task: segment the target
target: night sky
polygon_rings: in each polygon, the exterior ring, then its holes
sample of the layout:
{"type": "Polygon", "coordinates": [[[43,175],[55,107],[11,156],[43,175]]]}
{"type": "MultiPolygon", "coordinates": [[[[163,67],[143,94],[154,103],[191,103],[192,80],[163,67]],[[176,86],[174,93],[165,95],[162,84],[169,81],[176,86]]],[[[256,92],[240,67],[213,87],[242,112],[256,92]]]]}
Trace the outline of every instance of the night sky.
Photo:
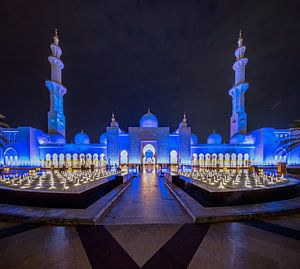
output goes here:
{"type": "Polygon", "coordinates": [[[1,94],[0,113],[5,114],[8,122],[12,127],[21,126],[31,126],[47,131],[47,113],[49,109],[49,93],[45,85],[45,80],[50,78],[50,66],[47,59],[51,52],[49,46],[53,39],[54,28],[57,27],[63,52],[62,59],[65,65],[63,72],[63,83],[68,90],[63,101],[67,125],[67,140],[72,140],[74,135],[82,129],[89,134],[92,142],[98,142],[99,136],[110,122],[111,111],[114,111],[120,127],[126,131],[128,126],[138,126],[140,117],[150,107],[152,112],[158,117],[160,126],[170,126],[172,132],[178,125],[185,111],[187,115],[188,123],[203,142],[214,129],[222,134],[227,141],[229,134],[229,120],[231,113],[231,99],[228,93],[234,82],[234,73],[232,68],[238,33],[241,28],[244,33],[244,42],[247,47],[246,55],[249,59],[246,71],[246,78],[250,85],[246,98],[246,108],[249,130],[265,127],[285,128],[296,119],[300,119],[300,0],[239,1],[235,0],[211,1],[118,0],[95,1],[89,0],[72,0],[55,1],[27,0],[25,1],[1,1],[0,12],[1,38],[0,46],[1,50],[0,72],[1,78],[1,94]]]}

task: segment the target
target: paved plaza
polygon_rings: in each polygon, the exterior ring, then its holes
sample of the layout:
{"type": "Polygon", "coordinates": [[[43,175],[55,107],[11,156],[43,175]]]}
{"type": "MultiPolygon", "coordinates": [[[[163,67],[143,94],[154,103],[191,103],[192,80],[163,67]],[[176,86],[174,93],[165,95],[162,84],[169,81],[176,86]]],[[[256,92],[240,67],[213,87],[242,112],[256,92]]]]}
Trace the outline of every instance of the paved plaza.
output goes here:
{"type": "Polygon", "coordinates": [[[294,216],[245,222],[222,223],[212,224],[149,224],[127,225],[70,226],[64,227],[31,224],[1,223],[0,238],[0,268],[103,268],[231,268],[300,268],[300,254],[300,215],[294,216]]]}
{"type": "Polygon", "coordinates": [[[152,173],[146,173],[134,178],[131,184],[118,201],[99,222],[99,225],[84,225],[60,226],[41,224],[6,222],[0,222],[0,268],[116,268],[244,268],[300,268],[300,214],[238,222],[194,224],[175,198],[171,195],[162,178],[152,173]]]}
{"type": "Polygon", "coordinates": [[[143,173],[133,179],[131,185],[123,195],[119,201],[102,221],[103,224],[137,224],[160,223],[182,223],[193,222],[174,197],[165,186],[163,177],[159,177],[153,173],[143,173]]]}

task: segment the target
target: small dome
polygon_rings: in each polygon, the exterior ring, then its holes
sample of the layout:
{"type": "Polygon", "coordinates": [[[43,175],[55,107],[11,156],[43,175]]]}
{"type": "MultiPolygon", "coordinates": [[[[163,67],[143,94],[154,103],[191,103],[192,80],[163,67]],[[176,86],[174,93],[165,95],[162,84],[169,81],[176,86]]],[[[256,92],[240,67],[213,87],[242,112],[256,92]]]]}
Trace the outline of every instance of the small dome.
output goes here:
{"type": "Polygon", "coordinates": [[[254,144],[255,142],[255,138],[251,135],[246,135],[245,138],[245,144],[254,144]]]}
{"type": "Polygon", "coordinates": [[[198,139],[196,134],[192,133],[191,136],[191,143],[190,141],[191,145],[194,145],[198,143],[198,139]]]}
{"type": "Polygon", "coordinates": [[[56,144],[65,144],[66,142],[66,140],[64,136],[60,134],[54,134],[50,136],[50,139],[51,143],[56,144]]]}
{"type": "Polygon", "coordinates": [[[103,145],[107,145],[107,136],[106,132],[105,132],[101,134],[100,137],[100,144],[103,145]]]}
{"type": "Polygon", "coordinates": [[[81,132],[76,134],[74,138],[75,145],[76,144],[89,144],[90,142],[89,136],[85,133],[83,131],[81,132]]]}
{"type": "Polygon", "coordinates": [[[148,110],[148,112],[141,117],[140,122],[140,127],[158,127],[158,120],[156,116],[150,112],[150,110],[148,110]]]}
{"type": "Polygon", "coordinates": [[[238,133],[234,135],[230,138],[230,144],[245,144],[246,142],[246,135],[239,133],[238,133]]]}
{"type": "Polygon", "coordinates": [[[43,145],[53,143],[50,141],[50,137],[49,134],[47,134],[43,133],[40,137],[39,135],[38,138],[37,138],[40,145],[43,145]]]}
{"type": "Polygon", "coordinates": [[[46,138],[48,137],[41,137],[37,139],[39,140],[38,141],[40,145],[48,144],[49,143],[49,139],[46,138]]]}
{"type": "Polygon", "coordinates": [[[215,131],[209,135],[207,139],[207,144],[222,144],[222,136],[218,133],[216,133],[215,131]]]}

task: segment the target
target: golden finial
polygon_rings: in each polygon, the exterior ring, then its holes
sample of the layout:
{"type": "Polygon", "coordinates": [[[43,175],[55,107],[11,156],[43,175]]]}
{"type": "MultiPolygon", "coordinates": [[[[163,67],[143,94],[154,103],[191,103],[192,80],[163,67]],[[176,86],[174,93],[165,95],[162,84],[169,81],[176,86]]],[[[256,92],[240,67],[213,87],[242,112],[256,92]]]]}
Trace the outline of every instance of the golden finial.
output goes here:
{"type": "Polygon", "coordinates": [[[58,45],[59,41],[59,38],[57,28],[55,28],[55,33],[53,37],[54,43],[54,44],[58,45]]]}
{"type": "Polygon", "coordinates": [[[241,29],[239,32],[238,43],[238,47],[241,47],[243,44],[242,31],[241,29]]]}

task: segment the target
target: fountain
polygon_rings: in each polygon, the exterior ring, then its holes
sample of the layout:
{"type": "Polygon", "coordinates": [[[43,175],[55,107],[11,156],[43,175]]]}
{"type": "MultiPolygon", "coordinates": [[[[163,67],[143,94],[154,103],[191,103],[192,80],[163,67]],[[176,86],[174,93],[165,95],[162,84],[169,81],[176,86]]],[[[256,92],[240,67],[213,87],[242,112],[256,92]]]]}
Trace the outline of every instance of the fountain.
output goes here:
{"type": "Polygon", "coordinates": [[[51,172],[50,179],[50,188],[48,189],[52,189],[50,190],[55,189],[54,180],[53,174],[51,172]]]}

